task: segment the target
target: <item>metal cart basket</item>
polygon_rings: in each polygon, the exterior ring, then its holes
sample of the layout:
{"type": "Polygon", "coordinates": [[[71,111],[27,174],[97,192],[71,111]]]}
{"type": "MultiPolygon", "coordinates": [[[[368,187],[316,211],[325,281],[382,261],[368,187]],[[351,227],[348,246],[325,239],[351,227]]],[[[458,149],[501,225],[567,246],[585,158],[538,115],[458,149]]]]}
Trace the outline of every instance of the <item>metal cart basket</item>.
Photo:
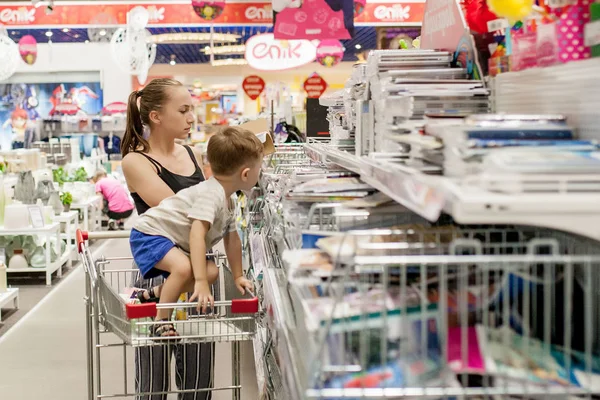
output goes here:
{"type": "MultiPolygon", "coordinates": [[[[89,400],[104,398],[131,398],[137,396],[146,396],[191,393],[221,390],[231,390],[233,399],[241,399],[240,342],[252,340],[255,334],[258,311],[258,298],[242,298],[236,289],[230,269],[224,265],[219,268],[219,278],[213,287],[215,301],[214,308],[209,314],[201,315],[196,312],[197,303],[181,302],[169,304],[165,303],[148,303],[140,304],[132,298],[132,284],[140,272],[136,269],[113,269],[109,267],[111,262],[132,260],[132,257],[119,257],[94,259],[88,244],[88,239],[106,239],[129,238],[129,232],[91,232],[77,231],[77,245],[86,276],[86,323],[88,362],[88,396],[89,400]],[[168,346],[193,343],[209,343],[230,341],[232,348],[232,385],[227,387],[145,393],[133,393],[128,389],[127,366],[127,347],[152,346],[168,346]],[[102,349],[117,347],[123,347],[124,384],[122,393],[114,394],[103,394],[102,375],[102,349]],[[172,322],[179,335],[175,337],[152,337],[153,319],[160,308],[174,309],[174,318],[172,322]],[[111,333],[119,339],[102,340],[105,333],[111,333]]],[[[225,258],[215,252],[215,260],[219,261],[225,258]]]]}

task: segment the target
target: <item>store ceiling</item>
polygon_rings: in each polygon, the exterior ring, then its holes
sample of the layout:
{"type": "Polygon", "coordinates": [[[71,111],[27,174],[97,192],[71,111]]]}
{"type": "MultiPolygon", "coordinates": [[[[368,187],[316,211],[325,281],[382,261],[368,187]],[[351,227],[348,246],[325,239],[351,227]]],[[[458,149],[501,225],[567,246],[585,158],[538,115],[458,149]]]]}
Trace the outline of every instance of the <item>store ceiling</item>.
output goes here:
{"type": "MultiPolygon", "coordinates": [[[[157,50],[157,57],[155,62],[165,64],[170,62],[173,54],[177,63],[196,64],[209,62],[209,56],[202,51],[207,44],[159,44],[157,50]]],[[[356,53],[375,48],[377,35],[374,27],[356,27],[354,39],[342,41],[346,49],[344,56],[344,61],[357,61],[356,53]]],[[[272,32],[272,27],[264,26],[219,26],[214,28],[214,32],[221,33],[231,33],[241,35],[241,41],[245,43],[251,36],[262,33],[272,32]]],[[[66,32],[61,29],[52,29],[51,39],[53,43],[67,43],[84,42],[91,39],[87,29],[71,29],[66,32]]],[[[7,31],[15,42],[25,35],[33,35],[39,43],[47,43],[49,39],[47,35],[48,29],[17,29],[7,31]]],[[[187,27],[183,28],[150,28],[152,34],[198,32],[210,33],[210,27],[200,27],[196,28],[187,27]]],[[[221,56],[218,58],[242,58],[242,55],[233,55],[231,56],[221,56]]]]}

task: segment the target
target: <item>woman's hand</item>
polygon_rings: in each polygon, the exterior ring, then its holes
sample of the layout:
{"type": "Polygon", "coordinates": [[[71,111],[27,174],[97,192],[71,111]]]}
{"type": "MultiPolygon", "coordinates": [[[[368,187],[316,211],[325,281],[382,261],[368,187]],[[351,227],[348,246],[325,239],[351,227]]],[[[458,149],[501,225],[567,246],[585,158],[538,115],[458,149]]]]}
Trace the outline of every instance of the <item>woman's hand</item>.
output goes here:
{"type": "Polygon", "coordinates": [[[253,284],[247,279],[242,276],[243,277],[239,277],[235,280],[235,284],[238,289],[242,295],[246,294],[246,291],[253,295],[254,289],[253,284]]]}
{"type": "Polygon", "coordinates": [[[195,282],[193,295],[191,296],[190,301],[191,302],[198,300],[197,310],[203,312],[201,313],[206,314],[207,310],[207,306],[210,305],[211,309],[214,310],[214,299],[211,292],[208,282],[205,280],[200,280],[195,282]]]}

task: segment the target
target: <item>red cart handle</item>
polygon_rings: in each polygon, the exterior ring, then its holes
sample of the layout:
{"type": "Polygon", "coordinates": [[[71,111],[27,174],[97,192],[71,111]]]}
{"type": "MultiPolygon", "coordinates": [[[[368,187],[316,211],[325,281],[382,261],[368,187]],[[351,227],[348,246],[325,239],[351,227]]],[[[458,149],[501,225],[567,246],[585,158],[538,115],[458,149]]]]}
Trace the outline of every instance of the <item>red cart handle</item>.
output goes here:
{"type": "Polygon", "coordinates": [[[83,231],[79,229],[77,229],[76,234],[76,240],[78,252],[81,254],[83,252],[83,248],[84,242],[88,240],[89,236],[87,231],[83,231]]]}
{"type": "Polygon", "coordinates": [[[253,314],[258,313],[259,309],[259,304],[258,299],[259,298],[255,297],[250,299],[235,299],[231,301],[231,312],[235,314],[253,314]]]}

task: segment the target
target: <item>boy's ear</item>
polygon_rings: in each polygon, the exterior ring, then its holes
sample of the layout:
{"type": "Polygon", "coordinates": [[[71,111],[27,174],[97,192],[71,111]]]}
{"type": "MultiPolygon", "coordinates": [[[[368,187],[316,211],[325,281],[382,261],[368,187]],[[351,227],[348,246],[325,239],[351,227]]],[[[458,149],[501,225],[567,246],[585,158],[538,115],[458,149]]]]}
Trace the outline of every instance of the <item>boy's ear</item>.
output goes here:
{"type": "Polygon", "coordinates": [[[250,173],[250,168],[246,167],[247,168],[243,168],[241,172],[241,176],[242,180],[246,180],[248,179],[249,171],[250,173]]]}

